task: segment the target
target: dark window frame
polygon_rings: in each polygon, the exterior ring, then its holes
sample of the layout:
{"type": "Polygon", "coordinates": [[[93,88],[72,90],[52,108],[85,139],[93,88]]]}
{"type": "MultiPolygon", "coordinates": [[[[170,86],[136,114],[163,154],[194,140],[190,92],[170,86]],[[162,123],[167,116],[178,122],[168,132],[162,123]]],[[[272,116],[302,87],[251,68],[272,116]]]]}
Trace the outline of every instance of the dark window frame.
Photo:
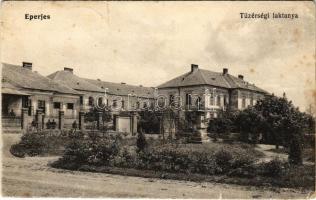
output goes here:
{"type": "Polygon", "coordinates": [[[53,109],[61,109],[61,102],[53,102],[53,109]],[[59,104],[59,107],[55,106],[59,104]]]}
{"type": "Polygon", "coordinates": [[[67,110],[74,110],[74,103],[67,103],[67,110]]]}

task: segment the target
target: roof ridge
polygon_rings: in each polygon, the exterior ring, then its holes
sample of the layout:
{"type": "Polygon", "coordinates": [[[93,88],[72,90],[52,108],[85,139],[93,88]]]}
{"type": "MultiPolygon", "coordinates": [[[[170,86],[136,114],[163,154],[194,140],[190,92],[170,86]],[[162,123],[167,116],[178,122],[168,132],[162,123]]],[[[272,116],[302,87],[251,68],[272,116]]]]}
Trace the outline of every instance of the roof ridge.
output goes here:
{"type": "Polygon", "coordinates": [[[152,88],[148,86],[143,86],[128,84],[123,84],[116,82],[112,82],[108,81],[98,80],[87,78],[82,78],[88,81],[89,83],[89,81],[93,81],[97,82],[98,81],[104,83],[116,84],[118,85],[127,86],[141,88],[152,88]]]}
{"type": "Polygon", "coordinates": [[[231,84],[226,80],[225,75],[221,76],[223,77],[223,79],[227,84],[229,88],[232,88],[231,84]]]}
{"type": "Polygon", "coordinates": [[[29,89],[44,90],[61,93],[68,94],[81,94],[66,85],[53,80],[34,71],[26,69],[23,69],[22,66],[15,65],[11,64],[4,64],[3,67],[2,72],[6,71],[6,73],[1,74],[3,78],[7,79],[8,82],[12,83],[17,87],[19,87],[25,89],[29,89]],[[21,84],[26,81],[24,80],[28,80],[31,79],[33,80],[29,80],[30,84],[21,84]],[[36,81],[36,84],[40,83],[43,85],[39,86],[34,86],[34,85],[36,81]],[[18,81],[17,78],[22,78],[22,80],[18,81]],[[14,77],[17,76],[19,77],[14,77]]]}

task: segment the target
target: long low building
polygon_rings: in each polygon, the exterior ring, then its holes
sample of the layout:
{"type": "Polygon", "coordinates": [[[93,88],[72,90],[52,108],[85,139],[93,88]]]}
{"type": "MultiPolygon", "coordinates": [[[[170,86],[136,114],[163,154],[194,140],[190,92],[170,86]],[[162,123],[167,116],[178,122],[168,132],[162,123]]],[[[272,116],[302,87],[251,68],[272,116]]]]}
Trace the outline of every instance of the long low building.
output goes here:
{"type": "Polygon", "coordinates": [[[89,109],[97,104],[97,103],[102,102],[113,111],[123,111],[140,110],[148,107],[153,106],[154,93],[154,89],[149,87],[138,86],[126,84],[125,82],[117,83],[102,81],[99,79],[89,79],[77,76],[74,72],[72,68],[64,68],[64,70],[57,71],[53,73],[53,74],[46,76],[54,81],[59,82],[70,87],[75,90],[83,94],[83,106],[85,110],[89,110],[89,109]]]}
{"type": "Polygon", "coordinates": [[[79,92],[67,86],[52,80],[32,70],[32,64],[24,62],[21,66],[9,64],[2,64],[2,127],[5,129],[10,129],[17,130],[21,129],[21,124],[24,124],[25,128],[30,127],[32,123],[41,121],[41,127],[43,128],[48,121],[58,122],[59,115],[61,110],[65,119],[64,124],[66,127],[71,125],[76,119],[78,121],[82,93],[79,92]],[[36,119],[37,114],[43,117],[44,120],[36,119]],[[24,121],[22,121],[22,117],[24,117],[24,121]]]}
{"type": "Polygon", "coordinates": [[[32,128],[36,123],[36,127],[47,128],[47,123],[52,122],[60,129],[70,129],[75,121],[80,127],[84,120],[79,117],[85,113],[96,107],[110,109],[113,116],[118,116],[123,113],[122,118],[114,119],[114,124],[123,124],[118,131],[135,132],[137,129],[136,119],[133,115],[133,122],[127,121],[131,119],[131,112],[139,111],[154,106],[153,93],[154,89],[147,87],[130,85],[123,83],[114,83],[84,78],[75,75],[72,68],[64,68],[64,70],[58,71],[46,77],[33,70],[32,63],[23,62],[21,66],[4,63],[2,65],[2,126],[4,131],[9,132],[20,132],[21,128],[26,129],[32,128]]]}

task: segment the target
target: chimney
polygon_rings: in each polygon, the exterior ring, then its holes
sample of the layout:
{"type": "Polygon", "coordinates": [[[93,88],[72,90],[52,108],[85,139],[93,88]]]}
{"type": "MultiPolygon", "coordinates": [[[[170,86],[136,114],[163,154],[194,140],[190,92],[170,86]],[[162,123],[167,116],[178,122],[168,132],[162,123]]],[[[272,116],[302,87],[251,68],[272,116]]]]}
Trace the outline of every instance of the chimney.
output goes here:
{"type": "Polygon", "coordinates": [[[228,68],[223,68],[223,75],[229,74],[228,73],[228,68]]]}
{"type": "Polygon", "coordinates": [[[198,65],[194,64],[191,64],[191,72],[193,72],[197,70],[198,70],[198,65]]]}
{"type": "Polygon", "coordinates": [[[143,87],[143,85],[139,85],[139,87],[143,87]]]}
{"type": "Polygon", "coordinates": [[[242,80],[244,79],[244,76],[242,75],[238,75],[238,78],[242,80]]]}
{"type": "Polygon", "coordinates": [[[70,72],[73,73],[73,68],[64,67],[64,71],[70,72]]]}
{"type": "Polygon", "coordinates": [[[121,82],[122,85],[126,85],[126,83],[125,82],[121,82]]]}
{"type": "Polygon", "coordinates": [[[101,81],[102,80],[98,78],[97,81],[101,81]]]}
{"type": "Polygon", "coordinates": [[[32,70],[32,63],[26,62],[22,62],[22,67],[29,70],[32,70]]]}

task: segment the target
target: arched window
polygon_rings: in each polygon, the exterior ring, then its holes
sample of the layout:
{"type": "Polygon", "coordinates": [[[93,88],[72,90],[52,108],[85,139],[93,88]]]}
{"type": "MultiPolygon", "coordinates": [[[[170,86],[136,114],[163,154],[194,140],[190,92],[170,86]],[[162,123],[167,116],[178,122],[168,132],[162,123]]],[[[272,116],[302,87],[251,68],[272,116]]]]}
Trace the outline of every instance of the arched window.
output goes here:
{"type": "Polygon", "coordinates": [[[200,109],[201,107],[201,99],[199,96],[196,100],[195,104],[197,109],[200,109]]]}
{"type": "Polygon", "coordinates": [[[246,106],[246,98],[244,96],[242,99],[242,108],[245,108],[246,106]]]}
{"type": "Polygon", "coordinates": [[[104,98],[100,97],[98,98],[98,102],[97,102],[99,107],[103,107],[104,103],[103,104],[103,99],[104,98]]]}
{"type": "Polygon", "coordinates": [[[93,97],[90,96],[88,99],[88,104],[89,106],[93,106],[94,105],[94,101],[93,97]]]}
{"type": "Polygon", "coordinates": [[[221,99],[219,94],[217,97],[217,106],[220,106],[221,104],[221,99]]]}
{"type": "Polygon", "coordinates": [[[214,105],[214,96],[212,92],[210,95],[210,105],[214,105]]]}
{"type": "Polygon", "coordinates": [[[174,95],[169,95],[169,105],[172,105],[174,101],[174,95]]]}
{"type": "Polygon", "coordinates": [[[186,105],[192,105],[191,101],[192,99],[190,94],[186,94],[186,105]]]}

